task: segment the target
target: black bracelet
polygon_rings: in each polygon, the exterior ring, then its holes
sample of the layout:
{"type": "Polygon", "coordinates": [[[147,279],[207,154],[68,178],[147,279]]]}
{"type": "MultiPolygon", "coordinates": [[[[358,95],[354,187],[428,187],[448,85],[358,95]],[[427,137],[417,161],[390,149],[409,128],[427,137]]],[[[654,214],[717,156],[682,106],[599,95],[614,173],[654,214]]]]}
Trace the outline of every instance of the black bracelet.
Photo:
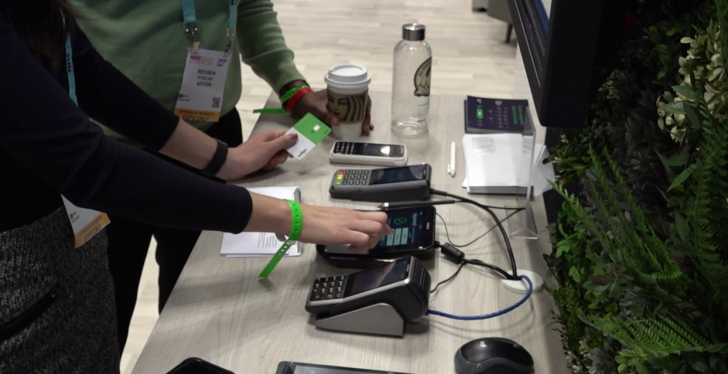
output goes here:
{"type": "Polygon", "coordinates": [[[227,158],[228,150],[227,144],[221,141],[216,139],[217,143],[217,147],[212,159],[209,163],[203,171],[202,169],[202,174],[210,177],[214,177],[220,170],[224,164],[227,158]]]}

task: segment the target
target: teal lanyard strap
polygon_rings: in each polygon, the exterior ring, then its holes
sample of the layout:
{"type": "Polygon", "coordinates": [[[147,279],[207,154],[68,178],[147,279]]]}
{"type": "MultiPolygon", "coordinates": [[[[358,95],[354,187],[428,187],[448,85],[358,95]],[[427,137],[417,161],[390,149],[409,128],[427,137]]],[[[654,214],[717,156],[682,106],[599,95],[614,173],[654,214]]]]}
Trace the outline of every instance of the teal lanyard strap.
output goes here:
{"type": "MultiPolygon", "coordinates": [[[[194,0],[181,0],[185,32],[191,40],[192,44],[191,48],[194,54],[198,51],[200,42],[199,31],[199,24],[197,20],[194,0]]],[[[228,41],[225,52],[228,53],[232,50],[232,44],[236,33],[237,11],[239,0],[229,0],[229,14],[227,31],[228,41]]]]}
{"type": "MultiPolygon", "coordinates": [[[[74,67],[73,60],[72,47],[70,35],[70,31],[69,29],[65,44],[66,64],[67,75],[69,95],[73,102],[78,106],[78,101],[76,93],[76,85],[74,67]]],[[[62,18],[63,22],[64,30],[66,25],[65,16],[62,11],[62,18]]]]}
{"type": "Polygon", "coordinates": [[[194,0],[181,0],[182,7],[183,13],[183,23],[185,32],[191,41],[191,49],[192,53],[197,53],[199,46],[200,42],[199,33],[199,26],[196,15],[195,6],[194,0]]]}

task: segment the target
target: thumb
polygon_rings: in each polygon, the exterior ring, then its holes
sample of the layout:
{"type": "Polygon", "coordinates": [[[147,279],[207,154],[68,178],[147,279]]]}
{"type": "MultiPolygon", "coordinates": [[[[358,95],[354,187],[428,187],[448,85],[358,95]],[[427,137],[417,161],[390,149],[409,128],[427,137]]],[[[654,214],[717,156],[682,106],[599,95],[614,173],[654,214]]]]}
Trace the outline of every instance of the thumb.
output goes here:
{"type": "Polygon", "coordinates": [[[271,142],[277,152],[289,148],[297,143],[298,139],[298,134],[294,133],[284,135],[280,136],[271,142]]]}
{"type": "Polygon", "coordinates": [[[325,123],[331,127],[338,126],[340,122],[338,117],[332,112],[328,110],[328,109],[325,105],[321,105],[316,107],[313,114],[325,123]]]}

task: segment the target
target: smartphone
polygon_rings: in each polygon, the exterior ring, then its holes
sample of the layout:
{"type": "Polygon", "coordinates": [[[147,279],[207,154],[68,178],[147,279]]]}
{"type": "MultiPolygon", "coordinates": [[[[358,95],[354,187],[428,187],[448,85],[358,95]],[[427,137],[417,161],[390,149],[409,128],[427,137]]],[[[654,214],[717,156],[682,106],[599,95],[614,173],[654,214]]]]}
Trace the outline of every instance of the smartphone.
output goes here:
{"type": "Polygon", "coordinates": [[[407,374],[405,373],[397,373],[389,371],[383,371],[352,368],[341,367],[292,362],[280,362],[276,371],[276,374],[407,374]]]}
{"type": "Polygon", "coordinates": [[[220,367],[209,362],[196,357],[192,357],[185,360],[166,374],[234,374],[233,372],[220,367]]]}
{"type": "Polygon", "coordinates": [[[406,146],[401,144],[387,144],[360,142],[356,142],[336,141],[332,146],[330,153],[330,163],[335,164],[350,164],[392,167],[406,165],[408,156],[406,146]]]}
{"type": "Polygon", "coordinates": [[[393,234],[384,236],[375,247],[366,253],[354,253],[349,250],[349,246],[331,246],[317,245],[317,253],[328,260],[335,266],[358,268],[369,267],[374,262],[389,262],[394,259],[409,256],[414,256],[421,260],[428,260],[434,256],[435,248],[435,224],[436,210],[434,206],[426,206],[422,207],[393,209],[386,211],[388,225],[394,230],[393,234]]]}

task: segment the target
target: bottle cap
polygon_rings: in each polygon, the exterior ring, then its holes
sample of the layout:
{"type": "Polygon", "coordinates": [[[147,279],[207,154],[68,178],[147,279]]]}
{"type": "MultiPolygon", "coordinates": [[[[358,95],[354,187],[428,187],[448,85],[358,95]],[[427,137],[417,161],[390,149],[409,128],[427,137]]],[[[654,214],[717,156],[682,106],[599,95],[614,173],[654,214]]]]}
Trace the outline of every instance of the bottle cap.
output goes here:
{"type": "Polygon", "coordinates": [[[425,29],[426,29],[425,25],[417,23],[407,23],[402,26],[402,39],[409,41],[421,41],[425,39],[425,29]]]}

